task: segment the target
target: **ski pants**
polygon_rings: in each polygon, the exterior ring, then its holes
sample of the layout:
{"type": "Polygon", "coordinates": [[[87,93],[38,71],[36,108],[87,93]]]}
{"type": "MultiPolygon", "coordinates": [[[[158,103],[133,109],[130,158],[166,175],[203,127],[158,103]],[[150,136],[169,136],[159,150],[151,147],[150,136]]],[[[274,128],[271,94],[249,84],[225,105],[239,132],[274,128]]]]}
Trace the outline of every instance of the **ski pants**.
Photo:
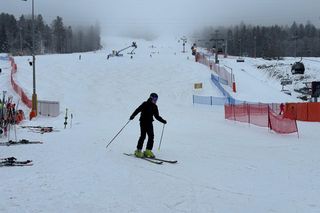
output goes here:
{"type": "Polygon", "coordinates": [[[146,133],[148,135],[148,139],[146,149],[152,150],[154,141],[154,133],[153,126],[152,122],[140,122],[140,137],[138,141],[137,148],[137,149],[142,150],[144,141],[146,137],[146,133]]]}

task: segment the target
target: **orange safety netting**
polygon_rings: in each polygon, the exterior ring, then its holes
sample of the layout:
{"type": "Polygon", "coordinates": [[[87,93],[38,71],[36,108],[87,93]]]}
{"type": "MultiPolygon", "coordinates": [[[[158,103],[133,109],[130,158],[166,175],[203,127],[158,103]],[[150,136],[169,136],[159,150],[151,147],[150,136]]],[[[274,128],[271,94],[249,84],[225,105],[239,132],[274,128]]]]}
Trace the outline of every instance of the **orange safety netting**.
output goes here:
{"type": "Polygon", "coordinates": [[[320,103],[314,102],[309,102],[307,103],[286,103],[284,113],[284,117],[291,119],[293,119],[303,121],[307,121],[320,122],[320,103]]]}
{"type": "Polygon", "coordinates": [[[283,115],[278,115],[272,110],[268,104],[240,104],[238,105],[225,105],[225,118],[229,120],[234,120],[238,121],[253,124],[262,127],[268,127],[278,133],[285,134],[296,132],[298,132],[297,123],[296,125],[296,120],[292,120],[287,118],[284,118],[283,115]]]}

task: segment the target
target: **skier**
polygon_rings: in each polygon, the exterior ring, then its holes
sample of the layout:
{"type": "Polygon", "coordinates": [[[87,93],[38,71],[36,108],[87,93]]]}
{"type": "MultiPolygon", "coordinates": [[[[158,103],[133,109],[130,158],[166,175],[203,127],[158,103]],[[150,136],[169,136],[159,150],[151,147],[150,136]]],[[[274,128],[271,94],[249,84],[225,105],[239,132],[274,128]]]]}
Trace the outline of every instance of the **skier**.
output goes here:
{"type": "Polygon", "coordinates": [[[280,110],[279,115],[282,115],[284,112],[285,105],[282,103],[280,105],[280,110]]]}
{"type": "Polygon", "coordinates": [[[136,115],[141,112],[140,117],[140,137],[138,141],[137,148],[134,154],[135,154],[136,157],[140,157],[155,158],[155,156],[152,151],[154,140],[153,121],[153,116],[159,121],[165,124],[167,123],[159,114],[158,108],[156,104],[158,97],[159,96],[155,93],[151,93],[150,96],[147,101],[143,102],[133,113],[130,117],[130,120],[133,120],[136,115]],[[146,137],[146,133],[148,135],[148,139],[146,149],[143,153],[141,150],[142,150],[144,141],[146,137]]]}
{"type": "Polygon", "coordinates": [[[195,57],[197,50],[195,42],[191,48],[192,52],[192,56],[193,54],[195,57]]]}

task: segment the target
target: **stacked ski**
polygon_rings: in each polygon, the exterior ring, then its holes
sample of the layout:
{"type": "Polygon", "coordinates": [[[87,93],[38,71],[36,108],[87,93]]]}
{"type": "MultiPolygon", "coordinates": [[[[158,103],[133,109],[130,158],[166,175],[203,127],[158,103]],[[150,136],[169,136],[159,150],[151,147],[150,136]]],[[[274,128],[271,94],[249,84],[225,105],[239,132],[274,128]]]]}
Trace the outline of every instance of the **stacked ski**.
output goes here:
{"type": "Polygon", "coordinates": [[[23,139],[19,141],[14,141],[10,140],[7,142],[0,142],[0,146],[8,146],[15,145],[30,144],[41,144],[44,142],[38,141],[31,141],[24,139],[23,139]]]}
{"type": "Polygon", "coordinates": [[[8,157],[10,158],[6,158],[0,159],[0,167],[4,167],[21,166],[31,166],[33,165],[31,160],[21,161],[16,161],[18,160],[14,157],[8,157]]]}
{"type": "Polygon", "coordinates": [[[134,157],[138,159],[142,159],[151,163],[158,164],[160,165],[164,163],[169,163],[174,164],[178,162],[177,160],[169,160],[157,158],[149,158],[145,157],[139,158],[137,157],[133,154],[128,153],[124,153],[124,155],[130,156],[134,157]]]}
{"type": "Polygon", "coordinates": [[[59,131],[52,128],[54,127],[46,126],[19,126],[22,128],[26,128],[30,130],[30,131],[35,133],[39,133],[43,134],[44,133],[56,132],[59,131]]]}

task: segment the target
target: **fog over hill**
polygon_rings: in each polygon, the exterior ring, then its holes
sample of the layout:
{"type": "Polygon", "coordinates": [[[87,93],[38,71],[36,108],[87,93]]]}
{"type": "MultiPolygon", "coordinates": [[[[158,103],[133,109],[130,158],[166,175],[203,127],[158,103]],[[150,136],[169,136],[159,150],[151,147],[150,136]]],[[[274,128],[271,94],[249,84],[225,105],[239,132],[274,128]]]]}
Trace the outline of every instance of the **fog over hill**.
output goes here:
{"type": "MultiPolygon", "coordinates": [[[[96,22],[100,23],[104,34],[113,34],[121,32],[127,33],[129,31],[134,29],[149,34],[157,34],[179,32],[189,32],[196,28],[211,25],[215,26],[239,24],[242,21],[249,24],[254,24],[271,25],[276,24],[281,25],[292,24],[293,20],[299,23],[306,23],[309,19],[314,25],[319,26],[320,22],[318,10],[320,7],[320,2],[316,0],[307,0],[303,1],[293,0],[264,0],[258,2],[254,0],[245,0],[241,1],[233,0],[226,1],[208,0],[193,1],[189,0],[178,0],[174,1],[166,0],[159,1],[141,0],[125,0],[113,1],[97,0],[93,1],[73,0],[64,1],[64,0],[49,1],[49,0],[40,1],[34,0],[35,14],[42,14],[46,20],[50,21],[59,16],[63,17],[66,23],[70,25],[76,25],[91,24],[96,22]]],[[[9,13],[18,16],[31,13],[31,1],[17,1],[2,0],[1,5],[0,12],[9,13]]]]}

